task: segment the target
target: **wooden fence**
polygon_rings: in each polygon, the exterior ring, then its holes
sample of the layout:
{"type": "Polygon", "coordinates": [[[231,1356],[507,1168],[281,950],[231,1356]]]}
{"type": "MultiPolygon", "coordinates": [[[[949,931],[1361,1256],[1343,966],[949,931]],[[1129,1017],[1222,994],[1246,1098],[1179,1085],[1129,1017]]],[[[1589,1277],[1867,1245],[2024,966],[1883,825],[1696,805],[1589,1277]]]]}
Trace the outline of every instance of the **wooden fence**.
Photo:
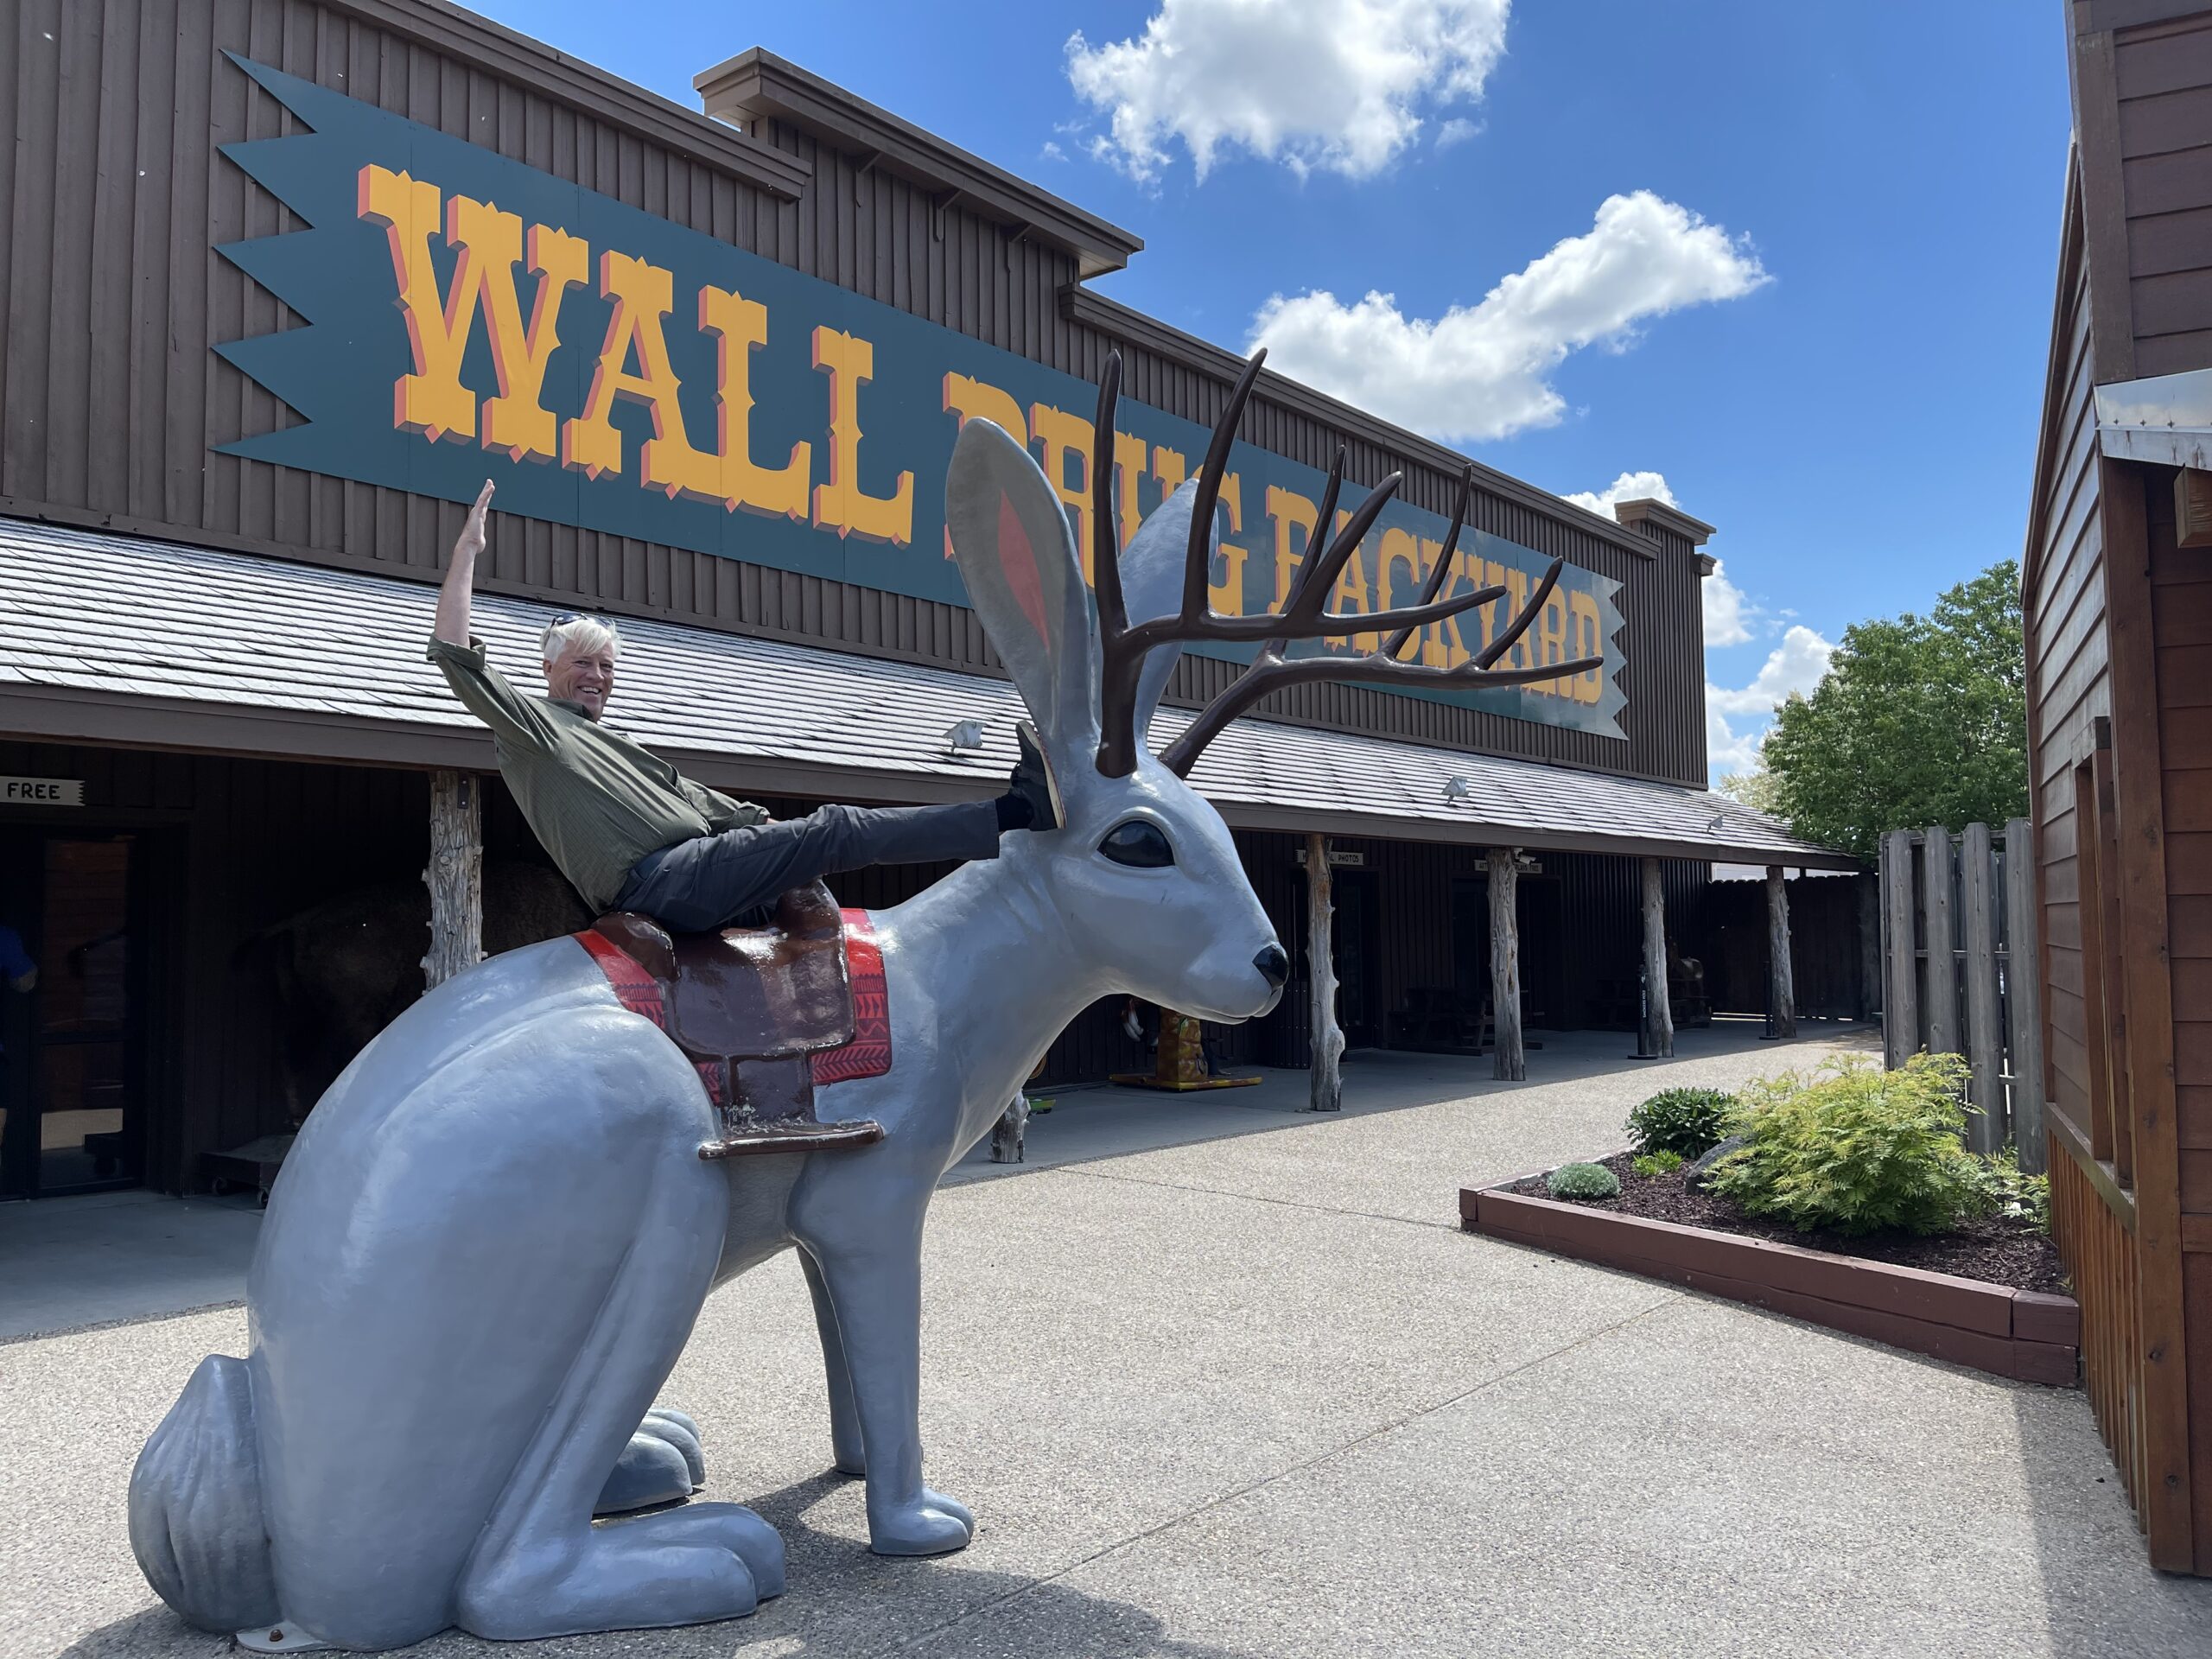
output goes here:
{"type": "Polygon", "coordinates": [[[1945,828],[1891,831],[1882,837],[1880,866],[1885,1059],[1893,1069],[1923,1051],[1961,1054],[1971,1068],[1969,1146],[1986,1153],[2014,1141],[2023,1168],[2041,1171],[2047,1162],[2032,830],[2027,819],[2013,819],[1999,833],[1981,823],[1970,824],[1955,838],[1945,828]]]}

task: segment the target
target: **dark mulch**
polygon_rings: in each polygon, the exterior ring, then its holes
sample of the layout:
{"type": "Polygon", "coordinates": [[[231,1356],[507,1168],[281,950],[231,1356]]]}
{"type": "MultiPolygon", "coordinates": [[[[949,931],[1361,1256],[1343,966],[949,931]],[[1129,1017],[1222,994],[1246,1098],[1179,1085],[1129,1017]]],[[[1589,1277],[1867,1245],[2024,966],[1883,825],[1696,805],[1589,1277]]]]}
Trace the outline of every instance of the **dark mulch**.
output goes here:
{"type": "MultiPolygon", "coordinates": [[[[1927,1236],[1896,1232],[1853,1236],[1826,1231],[1798,1232],[1785,1221],[1746,1216],[1732,1203],[1686,1185],[1683,1169],[1648,1178],[1634,1173],[1632,1154],[1624,1153],[1600,1160],[1620,1179],[1623,1192],[1618,1198],[1592,1203],[1587,1207],[1743,1236],[2048,1294],[2069,1294],[2063,1264],[2050,1238],[2025,1222],[1991,1217],[1970,1220],[1951,1233],[1927,1236]]],[[[1506,1189],[1516,1194],[1548,1198],[1543,1179],[1538,1175],[1506,1189]]]]}

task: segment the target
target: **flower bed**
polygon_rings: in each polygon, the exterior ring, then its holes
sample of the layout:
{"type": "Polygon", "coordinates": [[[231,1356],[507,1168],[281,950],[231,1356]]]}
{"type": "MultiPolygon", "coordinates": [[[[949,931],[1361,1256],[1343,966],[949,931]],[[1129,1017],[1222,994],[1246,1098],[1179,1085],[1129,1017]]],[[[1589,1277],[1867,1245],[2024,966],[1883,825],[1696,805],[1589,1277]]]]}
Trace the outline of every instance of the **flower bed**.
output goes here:
{"type": "Polygon", "coordinates": [[[2008,1377],[2070,1388],[2078,1377],[2079,1309],[2072,1299],[2059,1294],[2056,1252],[2032,1226],[1989,1217],[1942,1235],[1808,1236],[1826,1248],[1810,1248],[1785,1224],[1743,1217],[1718,1198],[1686,1185],[1681,1171],[1640,1177],[1626,1152],[1605,1161],[1622,1179],[1618,1198],[1569,1204],[1547,1197],[1541,1173],[1461,1192],[1461,1216],[1466,1230],[1675,1282],[2008,1377]]]}

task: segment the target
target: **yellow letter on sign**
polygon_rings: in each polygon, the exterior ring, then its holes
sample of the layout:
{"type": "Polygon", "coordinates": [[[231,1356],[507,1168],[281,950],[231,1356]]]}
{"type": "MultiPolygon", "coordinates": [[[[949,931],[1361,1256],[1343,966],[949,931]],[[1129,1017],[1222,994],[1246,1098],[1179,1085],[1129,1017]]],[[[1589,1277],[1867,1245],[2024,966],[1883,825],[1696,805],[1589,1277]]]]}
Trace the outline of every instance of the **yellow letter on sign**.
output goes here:
{"type": "Polygon", "coordinates": [[[841,537],[854,534],[903,546],[912,541],[913,473],[901,472],[891,497],[874,498],[864,493],[859,480],[858,449],[862,434],[858,417],[859,385],[873,378],[873,344],[822,325],[813,330],[813,366],[830,378],[831,452],[829,483],[815,486],[812,519],[817,527],[835,528],[841,537]]]}
{"type": "Polygon", "coordinates": [[[749,391],[750,354],[766,342],[767,313],[764,304],[742,299],[738,294],[705,287],[699,293],[699,327],[717,340],[721,498],[728,509],[745,508],[798,518],[806,514],[811,448],[805,441],[793,444],[786,465],[774,469],[756,465],[750,457],[749,417],[755,403],[749,391]]]}
{"type": "Polygon", "coordinates": [[[1041,467],[1054,493],[1065,506],[1075,508],[1075,540],[1085,583],[1094,583],[1091,500],[1093,422],[1042,403],[1032,404],[1029,413],[1030,432],[1044,447],[1041,467]],[[1080,462],[1078,480],[1071,484],[1066,473],[1071,457],[1080,462]]]}
{"type": "Polygon", "coordinates": [[[672,303],[672,276],[668,270],[611,250],[601,254],[600,292],[613,303],[608,327],[582,414],[563,424],[562,461],[593,478],[623,469],[622,437],[609,418],[615,396],[624,395],[650,405],[656,435],[642,445],[639,482],[674,498],[679,492],[712,501],[721,499],[721,460],[690,445],[678,399],[678,381],[670,363],[663,326],[672,303]],[[626,366],[634,347],[641,372],[633,375],[626,366]]]}
{"type": "Polygon", "coordinates": [[[515,265],[524,257],[524,238],[519,217],[459,195],[445,203],[444,234],[459,255],[449,291],[440,297],[429,241],[439,226],[441,194],[435,185],[369,164],[357,175],[357,216],[386,227],[402,310],[409,328],[415,372],[395,381],[394,424],[432,438],[475,436],[477,397],[460,378],[467,344],[480,300],[501,392],[486,402],[483,446],[506,451],[512,460],[554,458],[556,420],[540,402],[546,366],[557,343],[557,316],[567,288],[586,276],[586,244],[550,226],[532,226],[528,237],[529,266],[540,280],[530,324],[523,325],[515,284],[515,265]]]}

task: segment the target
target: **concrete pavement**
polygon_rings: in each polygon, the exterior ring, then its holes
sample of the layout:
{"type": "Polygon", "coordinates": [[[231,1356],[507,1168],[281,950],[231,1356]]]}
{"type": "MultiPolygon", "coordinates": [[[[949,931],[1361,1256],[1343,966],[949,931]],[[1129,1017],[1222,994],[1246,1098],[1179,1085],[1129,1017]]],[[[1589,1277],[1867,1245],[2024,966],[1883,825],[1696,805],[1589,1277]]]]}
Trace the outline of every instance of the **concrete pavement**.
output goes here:
{"type": "MultiPolygon", "coordinates": [[[[831,1476],[818,1360],[802,1280],[785,1257],[713,1298],[664,1397],[702,1420],[713,1497],[751,1502],[785,1532],[791,1592],[747,1622],[542,1643],[560,1655],[842,1656],[880,1654],[1258,1659],[1309,1655],[2201,1655],[2212,1650],[2212,1585],[2152,1574],[2082,1396],[1994,1380],[1688,1293],[1459,1233],[1458,1185],[1618,1146],[1625,1107],[1658,1086],[1739,1078],[1825,1052],[1714,1043],[1671,1065],[1630,1068],[1548,1050],[1548,1081],[1473,1087],[1460,1065],[1441,1096],[1417,1059],[1350,1068],[1346,1115],[1317,1121],[1260,1101],[1198,1109],[1179,1145],[1148,1115],[1127,1155],[1052,1164],[1040,1147],[1114,1137],[1077,1096],[1033,1128],[1032,1163],[1014,1179],[963,1179],[936,1200],[927,1242],[923,1408],[931,1482],[976,1507],[980,1535],[963,1554],[922,1563],[868,1555],[860,1487],[831,1476]]],[[[203,1352],[244,1351],[244,1312],[228,1309],[0,1345],[0,1653],[167,1656],[222,1651],[156,1605],[130,1560],[122,1496],[135,1452],[203,1352]]],[[[448,1635],[425,1651],[499,1650],[448,1635]]]]}

